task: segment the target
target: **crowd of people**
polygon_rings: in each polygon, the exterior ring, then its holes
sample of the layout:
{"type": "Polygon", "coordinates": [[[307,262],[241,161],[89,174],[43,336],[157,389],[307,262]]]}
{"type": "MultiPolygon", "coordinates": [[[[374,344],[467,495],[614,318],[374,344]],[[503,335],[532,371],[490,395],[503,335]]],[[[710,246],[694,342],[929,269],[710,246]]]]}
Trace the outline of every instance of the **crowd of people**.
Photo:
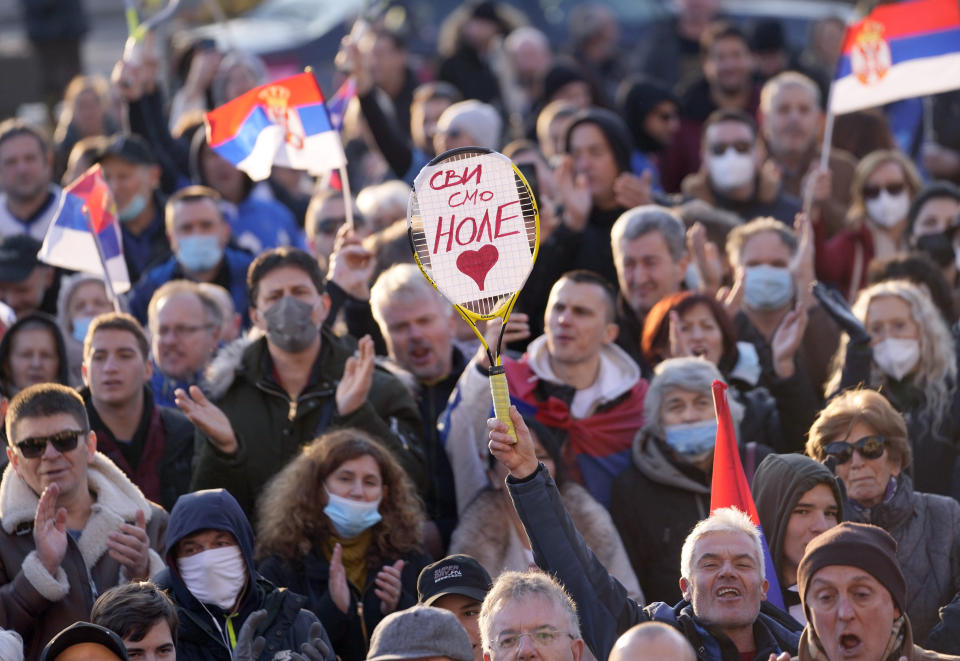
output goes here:
{"type": "MultiPolygon", "coordinates": [[[[838,116],[831,145],[822,143],[827,93],[844,35],[841,18],[813,21],[805,49],[794,52],[777,19],[740,26],[721,14],[718,0],[676,0],[676,13],[627,36],[610,6],[589,2],[570,11],[568,41],[556,44],[506,0],[474,0],[458,7],[440,27],[435,57],[413,55],[409,33],[386,13],[345,36],[336,63],[357,91],[342,117],[348,182],[275,166],[269,179],[254,181],[209,145],[202,114],[272,79],[263,61],[249,53],[154,30],[117,62],[110,79],[80,74],[60,90],[51,127],[10,118],[0,123],[0,405],[6,449],[0,489],[0,661],[162,659],[237,661],[451,659],[782,661],[960,659],[960,587],[960,145],[957,91],[838,116]],[[540,213],[539,256],[508,323],[488,322],[486,344],[503,343],[515,438],[492,414],[488,351],[415,266],[406,231],[406,205],[414,177],[436,154],[465,145],[500,150],[517,164],[534,190],[540,213]],[[67,272],[38,257],[67,185],[96,163],[113,196],[132,288],[118,297],[101,275],[67,272]],[[717,423],[711,387],[725,382],[739,453],[762,527],[735,508],[710,509],[717,423]]],[[[72,46],[63,43],[46,56],[68,71],[72,46]]]]}

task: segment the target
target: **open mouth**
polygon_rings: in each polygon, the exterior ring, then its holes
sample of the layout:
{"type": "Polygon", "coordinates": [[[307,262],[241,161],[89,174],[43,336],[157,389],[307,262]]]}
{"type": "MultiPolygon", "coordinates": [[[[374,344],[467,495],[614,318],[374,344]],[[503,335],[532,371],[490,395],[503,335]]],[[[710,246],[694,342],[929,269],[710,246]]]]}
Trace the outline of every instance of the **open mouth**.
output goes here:
{"type": "Polygon", "coordinates": [[[861,638],[853,634],[842,634],[839,640],[841,653],[845,657],[853,656],[860,651],[862,644],[861,638]]]}
{"type": "Polygon", "coordinates": [[[741,592],[737,588],[730,586],[720,587],[716,592],[716,596],[722,600],[737,599],[741,596],[741,592]]]}
{"type": "Polygon", "coordinates": [[[430,349],[426,347],[420,347],[412,350],[410,353],[412,359],[417,362],[423,362],[429,357],[430,353],[430,349]]]}
{"type": "Polygon", "coordinates": [[[703,347],[696,347],[691,350],[691,354],[695,357],[705,357],[707,354],[707,349],[703,347]]]}

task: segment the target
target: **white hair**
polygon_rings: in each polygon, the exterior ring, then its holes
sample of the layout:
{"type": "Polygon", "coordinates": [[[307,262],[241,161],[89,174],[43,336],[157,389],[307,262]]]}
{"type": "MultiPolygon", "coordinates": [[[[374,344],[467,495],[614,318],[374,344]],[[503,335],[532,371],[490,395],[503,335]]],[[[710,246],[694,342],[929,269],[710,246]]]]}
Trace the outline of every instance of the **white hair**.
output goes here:
{"type": "Polygon", "coordinates": [[[761,575],[761,579],[766,579],[762,539],[760,531],[747,514],[733,506],[714,510],[710,516],[698,522],[686,538],[681,551],[681,576],[689,580],[693,572],[693,553],[697,542],[707,534],[720,532],[741,533],[749,537],[754,547],[754,553],[761,575]]]}
{"type": "Polygon", "coordinates": [[[356,208],[369,220],[379,215],[384,208],[399,206],[406,210],[411,189],[405,182],[398,180],[392,180],[385,182],[365,187],[359,192],[356,198],[356,208]]]}
{"type": "Polygon", "coordinates": [[[398,297],[419,295],[433,297],[438,303],[447,316],[452,315],[453,307],[432,286],[425,278],[416,265],[405,263],[392,265],[380,274],[370,291],[370,303],[372,315],[384,334],[386,334],[386,324],[383,314],[385,307],[398,297]]]}
{"type": "Polygon", "coordinates": [[[812,97],[815,105],[819,110],[821,103],[821,91],[815,82],[807,76],[795,71],[785,71],[768,80],[763,86],[761,90],[759,107],[763,115],[768,115],[772,109],[773,100],[780,91],[787,87],[800,87],[808,91],[812,97]]]}
{"type": "Polygon", "coordinates": [[[498,611],[509,602],[537,597],[554,603],[569,621],[569,633],[576,639],[581,636],[576,604],[561,584],[553,576],[535,569],[524,572],[506,571],[499,575],[483,601],[479,617],[479,624],[483,650],[491,653],[496,634],[492,630],[493,619],[498,611]]]}
{"type": "Polygon", "coordinates": [[[23,661],[24,657],[23,650],[23,644],[21,636],[17,632],[10,630],[0,630],[0,661],[23,661]]]}
{"type": "Polygon", "coordinates": [[[683,222],[668,208],[651,204],[633,208],[624,212],[617,220],[611,229],[611,248],[617,262],[622,250],[621,244],[625,240],[633,240],[655,231],[662,235],[669,251],[672,261],[679,262],[686,254],[686,232],[683,222]]]}

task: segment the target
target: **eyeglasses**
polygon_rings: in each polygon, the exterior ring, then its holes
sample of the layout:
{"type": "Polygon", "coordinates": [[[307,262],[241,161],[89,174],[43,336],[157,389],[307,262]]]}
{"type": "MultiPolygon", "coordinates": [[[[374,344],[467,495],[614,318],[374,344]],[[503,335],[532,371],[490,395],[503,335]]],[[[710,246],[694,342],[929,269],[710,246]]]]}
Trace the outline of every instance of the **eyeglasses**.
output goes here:
{"type": "Polygon", "coordinates": [[[875,199],[879,197],[881,191],[886,190],[889,195],[893,196],[897,196],[905,190],[906,184],[902,182],[898,183],[894,183],[881,186],[872,186],[874,185],[865,186],[863,190],[864,197],[868,199],[875,199]]]}
{"type": "Polygon", "coordinates": [[[86,434],[86,431],[74,430],[65,430],[49,436],[30,438],[26,439],[15,444],[20,453],[24,458],[31,459],[39,458],[44,454],[48,442],[53,445],[54,449],[61,454],[72,451],[77,448],[80,436],[86,434]]]}
{"type": "Polygon", "coordinates": [[[573,635],[567,632],[558,631],[550,628],[544,628],[529,632],[509,632],[500,635],[496,641],[498,648],[503,651],[507,651],[517,648],[523,636],[529,637],[532,644],[536,647],[541,648],[550,646],[563,636],[567,636],[572,640],[576,639],[573,635]]]}
{"type": "Polygon", "coordinates": [[[201,330],[209,330],[215,327],[213,324],[204,324],[200,325],[190,325],[162,326],[157,329],[156,333],[158,337],[162,337],[168,334],[173,334],[175,338],[179,339],[197,332],[201,330]]]}
{"type": "Polygon", "coordinates": [[[885,449],[885,441],[884,437],[877,435],[871,435],[862,438],[853,443],[849,443],[844,441],[837,441],[826,444],[824,450],[826,454],[835,458],[838,464],[843,464],[850,460],[855,449],[864,459],[876,459],[882,456],[885,449]]]}
{"type": "Polygon", "coordinates": [[[721,156],[731,147],[737,152],[741,154],[747,154],[752,150],[753,144],[749,141],[741,140],[730,143],[715,143],[709,146],[710,152],[715,156],[721,156]]]}

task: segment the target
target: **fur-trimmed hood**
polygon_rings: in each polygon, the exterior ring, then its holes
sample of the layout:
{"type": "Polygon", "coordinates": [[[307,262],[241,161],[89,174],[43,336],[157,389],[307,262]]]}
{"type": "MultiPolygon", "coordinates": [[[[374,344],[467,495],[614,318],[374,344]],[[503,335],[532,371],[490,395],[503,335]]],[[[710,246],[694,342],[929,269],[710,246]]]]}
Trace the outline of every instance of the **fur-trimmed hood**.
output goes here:
{"type": "MultiPolygon", "coordinates": [[[[148,525],[155,512],[151,504],[142,493],[112,461],[98,451],[88,466],[88,485],[96,498],[88,520],[78,541],[78,546],[88,569],[92,568],[107,551],[108,535],[124,523],[134,524],[137,510],[141,510],[148,525]]],[[[15,471],[12,465],[8,465],[0,482],[0,522],[6,534],[15,534],[32,528],[39,497],[15,471]]],[[[150,575],[164,569],[164,562],[154,550],[150,549],[150,575]]]]}
{"type": "Polygon", "coordinates": [[[652,433],[640,430],[635,438],[632,449],[632,460],[637,469],[645,476],[653,482],[683,489],[698,494],[709,495],[710,487],[698,482],[681,471],[670,459],[662,449],[652,433]]]}

